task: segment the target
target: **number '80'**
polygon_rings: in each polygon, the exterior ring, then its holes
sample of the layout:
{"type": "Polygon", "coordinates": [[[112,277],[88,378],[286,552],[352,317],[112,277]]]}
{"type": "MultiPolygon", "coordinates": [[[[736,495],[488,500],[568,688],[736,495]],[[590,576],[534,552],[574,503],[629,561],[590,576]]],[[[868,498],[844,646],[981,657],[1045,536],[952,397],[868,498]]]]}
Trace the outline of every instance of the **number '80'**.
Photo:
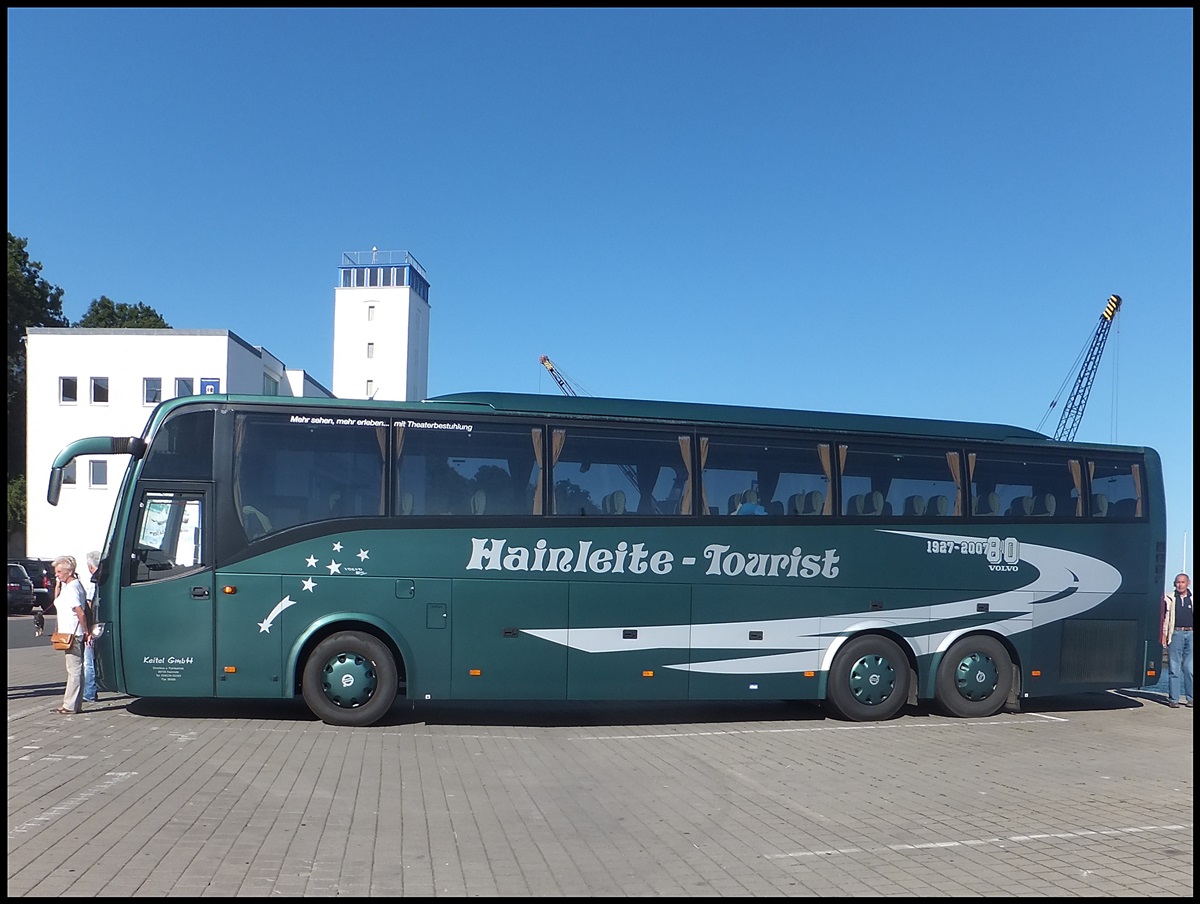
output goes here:
{"type": "Polygon", "coordinates": [[[990,564],[998,564],[1002,562],[1006,564],[1017,564],[1020,559],[1020,544],[1016,538],[1008,537],[1003,539],[996,537],[987,537],[985,557],[990,564]]]}

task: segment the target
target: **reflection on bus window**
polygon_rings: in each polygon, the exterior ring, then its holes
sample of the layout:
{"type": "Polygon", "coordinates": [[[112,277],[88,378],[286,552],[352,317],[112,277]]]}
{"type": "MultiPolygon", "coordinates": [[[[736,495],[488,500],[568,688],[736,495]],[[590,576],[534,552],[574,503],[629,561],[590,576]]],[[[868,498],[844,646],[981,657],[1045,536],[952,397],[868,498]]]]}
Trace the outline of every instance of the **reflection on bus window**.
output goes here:
{"type": "Polygon", "coordinates": [[[681,438],[673,431],[602,430],[572,427],[554,430],[552,438],[553,514],[571,516],[623,515],[632,516],[675,515],[688,513],[684,501],[689,496],[690,436],[681,438]]]}
{"type": "Polygon", "coordinates": [[[449,515],[513,515],[540,514],[539,491],[541,481],[542,429],[524,424],[499,426],[483,422],[467,424],[409,420],[397,422],[395,429],[395,511],[402,516],[449,515]]]}
{"type": "Polygon", "coordinates": [[[383,515],[386,509],[385,489],[387,429],[363,418],[355,419],[308,416],[298,420],[275,414],[238,414],[235,428],[233,501],[249,541],[294,526],[336,518],[383,515]]]}
{"type": "Polygon", "coordinates": [[[132,581],[139,582],[162,579],[204,565],[202,499],[193,493],[151,492],[144,497],[133,550],[134,570],[132,581]]]}

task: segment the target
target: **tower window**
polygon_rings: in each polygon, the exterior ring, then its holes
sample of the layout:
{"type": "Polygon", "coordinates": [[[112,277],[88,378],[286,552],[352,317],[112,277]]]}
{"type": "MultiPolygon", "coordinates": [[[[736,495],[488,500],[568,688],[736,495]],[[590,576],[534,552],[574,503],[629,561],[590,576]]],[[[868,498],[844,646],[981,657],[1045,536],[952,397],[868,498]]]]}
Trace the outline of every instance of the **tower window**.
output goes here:
{"type": "Polygon", "coordinates": [[[374,321],[375,317],[375,305],[367,305],[367,321],[374,321]]]}
{"type": "Polygon", "coordinates": [[[372,342],[368,342],[367,344],[366,357],[371,360],[374,356],[374,352],[375,344],[372,342]]]}

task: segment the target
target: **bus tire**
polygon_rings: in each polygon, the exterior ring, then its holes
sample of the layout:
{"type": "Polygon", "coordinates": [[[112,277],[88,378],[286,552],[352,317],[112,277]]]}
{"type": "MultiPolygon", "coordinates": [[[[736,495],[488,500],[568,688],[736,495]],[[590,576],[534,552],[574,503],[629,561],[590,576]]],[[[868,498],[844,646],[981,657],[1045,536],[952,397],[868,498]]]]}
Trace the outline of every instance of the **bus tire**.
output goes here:
{"type": "Polygon", "coordinates": [[[302,676],[302,692],[305,702],[313,713],[327,724],[349,726],[367,726],[375,723],[390,710],[398,691],[398,674],[396,664],[389,648],[375,636],[355,631],[343,631],[331,635],[318,643],[307,659],[302,676]]]}
{"type": "Polygon", "coordinates": [[[1006,649],[998,639],[984,635],[977,635],[957,640],[947,651],[939,665],[935,683],[935,699],[939,708],[947,715],[964,718],[991,716],[999,712],[1007,701],[1013,678],[1013,666],[1006,649]]]}
{"type": "Polygon", "coordinates": [[[836,713],[846,720],[858,722],[887,720],[896,716],[907,702],[911,671],[909,661],[896,643],[881,635],[862,635],[846,642],[836,655],[829,671],[826,702],[836,713]]]}

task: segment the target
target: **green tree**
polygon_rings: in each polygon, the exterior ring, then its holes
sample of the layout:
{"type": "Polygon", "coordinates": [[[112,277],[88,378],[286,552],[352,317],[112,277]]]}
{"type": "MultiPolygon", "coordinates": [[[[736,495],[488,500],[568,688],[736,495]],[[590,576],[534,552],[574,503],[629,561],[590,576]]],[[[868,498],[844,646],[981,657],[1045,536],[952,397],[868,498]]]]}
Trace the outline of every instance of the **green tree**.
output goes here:
{"type": "Polygon", "coordinates": [[[7,530],[9,537],[16,531],[22,530],[26,522],[27,503],[26,488],[26,479],[23,475],[9,480],[7,491],[7,530]]]}
{"type": "MultiPolygon", "coordinates": [[[[63,290],[51,284],[41,277],[42,264],[29,258],[27,240],[8,233],[7,381],[6,395],[8,424],[25,426],[27,405],[25,336],[28,327],[65,327],[70,326],[62,311],[63,290]]],[[[25,429],[9,429],[7,443],[9,496],[14,479],[25,475],[25,429]]]]}
{"type": "Polygon", "coordinates": [[[93,301],[81,319],[76,322],[73,326],[84,328],[170,329],[170,326],[160,314],[151,307],[143,303],[135,305],[116,303],[103,295],[93,301]]]}

